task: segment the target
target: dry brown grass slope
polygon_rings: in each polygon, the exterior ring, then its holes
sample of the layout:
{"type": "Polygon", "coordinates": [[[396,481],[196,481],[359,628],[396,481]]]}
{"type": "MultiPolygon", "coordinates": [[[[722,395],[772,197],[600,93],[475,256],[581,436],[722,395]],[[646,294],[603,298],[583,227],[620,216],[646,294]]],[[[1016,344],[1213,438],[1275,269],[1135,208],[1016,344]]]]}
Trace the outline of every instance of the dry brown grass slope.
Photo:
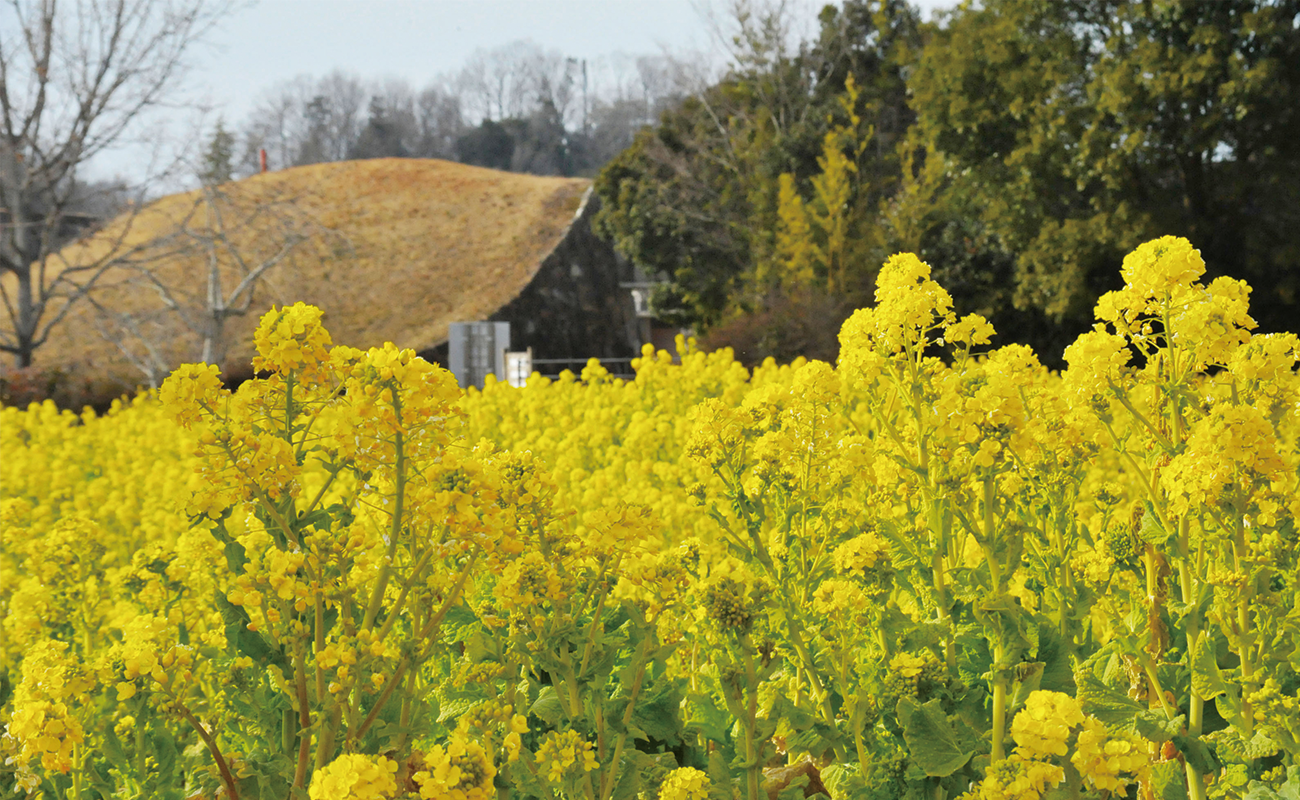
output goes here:
{"type": "MultiPolygon", "coordinates": [[[[276,255],[286,235],[312,235],[266,275],[246,316],[231,320],[225,338],[230,346],[223,366],[234,376],[244,372],[251,357],[251,333],[260,314],[273,305],[302,301],[322,307],[336,343],[368,348],[389,341],[421,351],[445,342],[449,322],[486,318],[525,288],[548,253],[561,241],[577,210],[589,181],[513,174],[437,160],[382,159],[312,165],[263,174],[221,187],[217,208],[231,247],[208,247],[216,216],[197,191],[162,198],[132,218],[117,220],[62,253],[71,264],[95,258],[112,248],[136,252],[132,259],[148,262],[179,305],[194,313],[206,303],[208,265],[216,258],[226,292],[238,282],[240,270],[229,251],[234,250],[250,267],[276,255]],[[198,236],[175,236],[181,223],[198,236]]],[[[37,354],[37,367],[70,373],[103,388],[135,386],[144,378],[105,332],[142,354],[142,342],[82,302],[37,354]]],[[[163,303],[138,270],[119,266],[106,275],[96,302],[116,313],[129,313],[138,330],[172,363],[199,359],[203,339],[163,303]]]]}

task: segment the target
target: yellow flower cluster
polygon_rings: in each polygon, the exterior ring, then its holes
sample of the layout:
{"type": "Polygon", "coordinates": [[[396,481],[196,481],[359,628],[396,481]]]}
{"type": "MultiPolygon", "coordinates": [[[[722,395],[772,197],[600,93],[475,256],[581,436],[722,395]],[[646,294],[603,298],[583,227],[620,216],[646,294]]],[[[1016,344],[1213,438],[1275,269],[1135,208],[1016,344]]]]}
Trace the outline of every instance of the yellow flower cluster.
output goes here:
{"type": "MultiPolygon", "coordinates": [[[[328,361],[332,338],[322,324],[323,310],[300,302],[282,309],[272,308],[261,320],[254,334],[254,343],[258,353],[253,360],[253,370],[289,373],[304,370],[317,370],[328,361]]],[[[316,375],[303,375],[309,380],[316,375]]]]}
{"type": "Polygon", "coordinates": [[[565,782],[577,779],[596,769],[598,765],[591,743],[574,730],[548,732],[537,752],[538,763],[546,780],[555,786],[563,786],[565,782]]]}
{"type": "Polygon", "coordinates": [[[394,777],[399,765],[388,757],[359,754],[343,754],[314,774],[308,792],[311,800],[386,800],[397,796],[398,785],[394,777]]]}
{"type": "MultiPolygon", "coordinates": [[[[1272,739],[1281,754],[1300,748],[1300,730],[1275,720],[1294,712],[1295,665],[1278,648],[1297,639],[1295,521],[1300,514],[1300,339],[1290,334],[1252,335],[1247,286],[1226,279],[1200,284],[1206,266],[1187,241],[1168,238],[1139,247],[1124,263],[1125,287],[1097,304],[1098,325],[1066,349],[1066,371],[1052,375],[1028,348],[1012,345],[984,352],[994,330],[979,316],[956,319],[950,298],[916,255],[897,254],[882,268],[875,304],[844,324],[840,362],[742,368],[726,353],[643,351],[634,381],[615,380],[599,365],[518,388],[493,381],[463,393],[445,371],[398,347],[333,348],[319,310],[300,305],[269,313],[256,332],[260,377],[228,392],[210,365],[179,368],[159,391],[95,417],[42,406],[0,410],[6,481],[0,489],[0,653],[16,690],[0,717],[25,786],[40,772],[75,771],[78,746],[97,747],[90,715],[107,731],[189,714],[225,748],[254,734],[230,724],[244,692],[277,698],[276,742],[303,729],[338,752],[370,748],[389,718],[372,710],[404,692],[498,690],[511,701],[429,750],[413,779],[423,797],[489,798],[495,776],[530,767],[563,791],[612,779],[596,759],[597,725],[526,734],[531,672],[497,659],[504,647],[535,654],[547,675],[589,692],[595,669],[633,657],[635,623],[658,632],[652,681],[691,676],[691,694],[740,685],[748,657],[769,709],[777,687],[829,736],[820,753],[849,763],[881,740],[879,697],[965,691],[986,667],[993,708],[1014,708],[1017,687],[1004,665],[1043,661],[1045,619],[1082,662],[1102,648],[1156,665],[1145,679],[1216,688],[1223,719],[1272,739]],[[1187,617],[1218,658],[1197,660],[1170,623],[1187,617]]],[[[1119,792],[1148,773],[1148,743],[1087,718],[1075,697],[1040,690],[997,728],[1016,742],[1010,755],[991,765],[973,794],[989,800],[1036,800],[1063,780],[1067,756],[1091,790],[1119,792]]],[[[349,754],[301,768],[298,788],[319,796],[388,796],[389,760],[349,754]]],[[[682,768],[663,780],[662,797],[700,797],[712,790],[702,773],[682,768]]],[[[557,694],[569,719],[585,711],[568,691],[557,694]]]]}
{"type": "Polygon", "coordinates": [[[1115,793],[1121,792],[1136,779],[1144,778],[1150,765],[1150,757],[1147,751],[1148,745],[1136,737],[1121,733],[1109,733],[1101,722],[1091,717],[1085,720],[1078,736],[1071,762],[1091,787],[1115,793]]]}
{"type": "Polygon", "coordinates": [[[854,582],[836,579],[831,579],[822,583],[814,592],[812,608],[818,613],[827,617],[857,616],[865,613],[868,608],[868,598],[861,586],[854,582]]]}
{"type": "Polygon", "coordinates": [[[1023,758],[1014,755],[990,766],[987,776],[968,794],[962,796],[970,800],[1040,800],[1048,791],[1062,782],[1065,777],[1064,768],[1044,761],[1023,758]]]}
{"type": "Polygon", "coordinates": [[[837,570],[858,577],[864,577],[888,562],[888,552],[884,542],[875,532],[868,532],[859,535],[838,546],[834,551],[833,558],[837,570]]]}
{"type": "Polygon", "coordinates": [[[482,747],[457,733],[446,746],[437,745],[425,754],[426,769],[415,772],[412,778],[419,787],[419,796],[428,800],[489,800],[494,794],[493,783],[496,773],[496,769],[482,747]]]}
{"type": "Polygon", "coordinates": [[[1090,788],[1119,794],[1136,780],[1146,780],[1152,763],[1148,743],[1129,733],[1110,731],[1096,718],[1084,715],[1077,700],[1059,692],[1035,691],[1027,699],[1025,708],[1017,714],[1011,726],[1018,747],[1010,757],[991,766],[985,778],[971,795],[982,800],[1037,800],[1048,790],[1065,779],[1065,772],[1059,761],[1071,751],[1071,736],[1077,728],[1069,761],[1090,788]]]}
{"type": "Polygon", "coordinates": [[[48,772],[67,773],[73,766],[74,748],[83,743],[85,736],[83,724],[74,713],[94,684],[70,655],[67,644],[53,640],[44,640],[27,650],[22,667],[22,679],[15,692],[14,709],[3,736],[17,744],[17,761],[20,767],[29,768],[37,763],[48,772]]]}
{"type": "Polygon", "coordinates": [[[1067,751],[1066,743],[1072,728],[1082,723],[1084,718],[1079,701],[1063,693],[1039,690],[1030,694],[1023,709],[1014,718],[1011,730],[1019,749],[1028,756],[1036,758],[1065,755],[1067,751]]]}
{"type": "Polygon", "coordinates": [[[1174,457],[1161,478],[1176,513],[1185,513],[1194,508],[1244,502],[1258,487],[1270,485],[1286,466],[1276,449],[1276,431],[1259,409],[1248,406],[1219,405],[1193,426],[1185,451],[1174,457]]]}
{"type": "Polygon", "coordinates": [[[663,781],[660,787],[659,796],[660,800],[707,800],[711,784],[706,773],[692,767],[684,767],[672,771],[663,781]]]}

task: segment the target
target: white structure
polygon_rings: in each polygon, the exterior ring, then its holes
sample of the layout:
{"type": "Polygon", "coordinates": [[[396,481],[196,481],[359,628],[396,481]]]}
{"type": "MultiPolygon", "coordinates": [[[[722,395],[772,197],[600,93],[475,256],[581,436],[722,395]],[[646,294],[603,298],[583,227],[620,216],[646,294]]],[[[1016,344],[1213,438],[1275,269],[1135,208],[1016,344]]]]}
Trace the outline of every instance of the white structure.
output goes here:
{"type": "Polygon", "coordinates": [[[505,352],[506,380],[512,386],[518,388],[524,387],[533,371],[532,356],[532,348],[518,352],[505,352]]]}

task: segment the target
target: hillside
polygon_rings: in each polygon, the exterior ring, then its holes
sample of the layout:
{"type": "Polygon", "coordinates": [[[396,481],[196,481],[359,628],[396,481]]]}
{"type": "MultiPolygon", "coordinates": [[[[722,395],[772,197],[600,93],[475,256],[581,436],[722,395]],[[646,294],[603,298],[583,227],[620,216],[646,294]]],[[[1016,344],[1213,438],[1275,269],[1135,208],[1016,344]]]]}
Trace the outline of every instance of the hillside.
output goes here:
{"type": "Polygon", "coordinates": [[[215,263],[227,294],[251,268],[277,257],[244,316],[230,319],[222,338],[229,346],[223,365],[231,375],[245,374],[251,354],[251,332],[259,316],[272,305],[302,301],[322,307],[337,343],[366,347],[387,341],[424,351],[445,342],[449,322],[484,318],[519,294],[567,231],[589,183],[585,180],[526,176],[436,160],[380,159],[319,164],[263,174],[223,186],[208,199],[199,191],[169,196],[112,223],[60,254],[70,264],[84,264],[112,253],[123,254],[122,263],[104,275],[94,304],[81,303],[36,355],[37,368],[72,375],[97,387],[93,394],[132,388],[146,376],[123,352],[126,348],[139,360],[174,363],[200,359],[204,338],[196,328],[207,305],[209,265],[215,263]]]}

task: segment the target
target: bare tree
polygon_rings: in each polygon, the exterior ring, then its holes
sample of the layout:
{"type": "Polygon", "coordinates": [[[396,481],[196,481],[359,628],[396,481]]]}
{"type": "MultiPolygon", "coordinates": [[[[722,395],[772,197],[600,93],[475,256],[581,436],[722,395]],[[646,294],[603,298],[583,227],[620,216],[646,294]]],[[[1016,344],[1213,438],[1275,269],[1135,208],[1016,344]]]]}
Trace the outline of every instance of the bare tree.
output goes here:
{"type": "Polygon", "coordinates": [[[19,366],[31,365],[34,353],[77,300],[83,298],[119,254],[111,251],[89,262],[63,263],[56,256],[68,233],[68,210],[77,189],[79,168],[102,151],[122,142],[134,123],[176,89],[185,67],[185,54],[231,6],[228,0],[8,0],[0,9],[0,203],[4,213],[0,232],[0,286],[9,325],[0,327],[0,351],[14,355],[19,366]]]}
{"type": "Polygon", "coordinates": [[[311,78],[304,75],[277,84],[262,93],[242,128],[242,137],[245,143],[245,150],[240,165],[240,172],[246,175],[259,171],[259,151],[265,148],[269,160],[279,169],[294,163],[306,138],[309,124],[306,120],[313,89],[311,78]]]}
{"type": "Polygon", "coordinates": [[[421,157],[451,159],[455,157],[456,142],[465,129],[462,113],[461,98],[443,82],[439,81],[423,90],[416,99],[414,111],[421,138],[414,152],[421,157]]]}
{"type": "Polygon", "coordinates": [[[257,292],[275,268],[291,265],[295,258],[320,258],[349,248],[347,241],[301,209],[295,197],[280,195],[273,185],[249,184],[204,185],[169,231],[152,238],[129,259],[119,260],[114,276],[124,276],[114,285],[118,298],[130,294],[134,301],[109,303],[91,295],[100,332],[155,386],[182,360],[197,360],[223,366],[228,349],[227,323],[233,318],[245,316],[255,304],[257,292]],[[158,304],[149,306],[140,298],[156,296],[158,304]]]}
{"type": "Polygon", "coordinates": [[[539,98],[539,83],[549,72],[548,61],[564,61],[556,52],[549,55],[532,41],[517,41],[491,50],[479,49],[473,53],[458,76],[458,89],[471,119],[486,120],[520,119],[524,117],[535,108],[539,98]]]}

